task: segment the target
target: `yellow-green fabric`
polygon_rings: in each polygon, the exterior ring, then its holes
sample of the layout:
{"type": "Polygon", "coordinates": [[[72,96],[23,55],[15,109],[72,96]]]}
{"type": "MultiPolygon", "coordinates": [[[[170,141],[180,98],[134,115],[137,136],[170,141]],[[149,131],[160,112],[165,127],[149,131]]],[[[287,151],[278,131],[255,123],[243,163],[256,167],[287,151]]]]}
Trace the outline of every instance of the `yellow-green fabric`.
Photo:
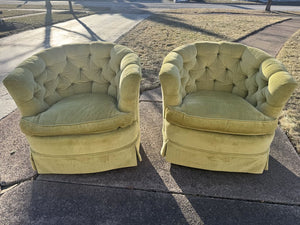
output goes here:
{"type": "Polygon", "coordinates": [[[215,171],[237,172],[244,173],[249,173],[260,174],[264,170],[268,170],[269,149],[263,154],[255,155],[251,156],[247,155],[225,154],[221,154],[217,152],[201,151],[196,150],[185,146],[181,146],[176,143],[168,142],[168,148],[171,148],[173,150],[166,156],[166,160],[174,164],[196,168],[215,171]]]}
{"type": "Polygon", "coordinates": [[[199,149],[226,154],[244,154],[242,155],[262,154],[266,152],[273,138],[274,134],[264,135],[243,135],[227,134],[212,132],[202,131],[179,127],[165,120],[164,122],[163,133],[169,137],[168,141],[184,146],[188,146],[192,149],[199,149]],[[199,142],[200,139],[203,142],[199,142]]]}
{"type": "Polygon", "coordinates": [[[80,174],[85,173],[91,173],[105,171],[119,168],[137,166],[137,156],[141,161],[141,157],[139,151],[140,143],[139,124],[135,121],[131,126],[113,131],[100,134],[68,135],[60,136],[50,136],[46,137],[38,136],[30,136],[26,135],[28,141],[30,145],[33,167],[40,173],[80,174]]]}
{"type": "Polygon", "coordinates": [[[85,44],[73,44],[47,49],[27,59],[6,77],[3,82],[16,103],[23,116],[20,122],[21,129],[26,135],[32,150],[31,154],[33,166],[40,173],[90,173],[136,165],[136,152],[139,158],[139,144],[140,140],[138,98],[141,75],[141,68],[139,58],[133,51],[124,46],[106,42],[93,42],[85,44]],[[123,136],[123,141],[113,140],[115,133],[123,136]],[[106,147],[109,142],[110,148],[106,147]]]}
{"type": "MultiPolygon", "coordinates": [[[[29,58],[19,65],[3,82],[8,90],[15,90],[10,92],[23,116],[30,116],[35,115],[49,108],[53,104],[66,97],[83,93],[104,93],[114,97],[118,100],[118,104],[124,105],[123,101],[127,102],[127,96],[132,97],[136,97],[135,90],[137,86],[131,83],[139,82],[141,71],[138,57],[129,49],[123,46],[104,42],[96,42],[88,44],[72,44],[48,49],[29,58]],[[133,93],[129,94],[124,93],[120,93],[123,85],[128,86],[133,93]],[[122,99],[124,94],[125,100],[122,99]]],[[[134,112],[136,108],[135,102],[131,100],[125,110],[134,112]]],[[[127,93],[128,89],[123,91],[127,93]]]]}
{"type": "Polygon", "coordinates": [[[256,135],[273,134],[277,126],[277,120],[264,115],[264,114],[259,111],[245,100],[239,96],[224,92],[210,91],[199,91],[186,95],[181,106],[167,106],[165,114],[166,120],[175,125],[191,129],[222,133],[245,135],[256,135]]]}
{"type": "Polygon", "coordinates": [[[268,169],[268,164],[269,148],[275,134],[263,135],[241,135],[227,134],[212,132],[189,129],[174,125],[165,120],[164,119],[163,133],[164,139],[164,143],[161,151],[161,155],[166,157],[166,160],[171,163],[195,168],[218,171],[256,173],[262,173],[264,169],[268,169]]]}
{"type": "Polygon", "coordinates": [[[198,168],[222,171],[258,173],[262,173],[268,162],[268,151],[276,128],[278,116],[281,110],[297,85],[293,78],[280,62],[261,50],[240,44],[227,42],[197,42],[179,47],[170,52],[164,59],[159,76],[161,84],[163,99],[163,109],[164,123],[163,134],[164,142],[161,153],[171,163],[198,168]],[[217,137],[219,141],[214,141],[213,137],[217,137]],[[196,145],[191,146],[192,139],[196,145]],[[200,135],[207,134],[211,138],[200,135]],[[227,143],[229,139],[232,144],[227,143]],[[173,128],[177,132],[172,132],[173,128]]]}
{"type": "Polygon", "coordinates": [[[282,108],[296,86],[297,85],[292,76],[286,70],[280,62],[261,50],[236,43],[220,42],[199,42],[179,47],[175,49],[166,56],[160,71],[160,78],[166,106],[167,105],[180,105],[186,94],[202,90],[208,90],[228,92],[240,96],[245,99],[260,111],[270,117],[277,118],[282,108]]]}
{"type": "Polygon", "coordinates": [[[53,105],[47,110],[35,116],[29,117],[23,117],[20,122],[20,126],[23,133],[33,136],[50,136],[65,135],[86,134],[107,132],[126,127],[132,124],[134,120],[133,114],[119,111],[117,108],[116,99],[105,94],[95,94],[89,93],[87,94],[80,94],[64,98],[53,105]]]}

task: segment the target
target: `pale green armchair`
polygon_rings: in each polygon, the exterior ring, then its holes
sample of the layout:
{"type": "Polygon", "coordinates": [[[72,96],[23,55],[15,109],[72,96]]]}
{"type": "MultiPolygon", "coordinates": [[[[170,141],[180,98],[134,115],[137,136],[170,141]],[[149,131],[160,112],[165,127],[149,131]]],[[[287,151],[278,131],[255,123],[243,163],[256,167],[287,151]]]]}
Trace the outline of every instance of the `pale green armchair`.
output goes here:
{"type": "Polygon", "coordinates": [[[242,44],[222,42],[198,42],[176,48],[165,57],[160,73],[160,77],[163,99],[163,146],[161,152],[168,162],[175,164],[202,169],[220,171],[256,173],[261,173],[268,168],[269,150],[277,125],[277,117],[296,86],[296,82],[279,61],[262,51],[242,44]]]}
{"type": "Polygon", "coordinates": [[[139,99],[139,89],[141,77],[141,69],[138,56],[131,50],[124,46],[103,42],[93,42],[88,44],[73,44],[49,49],[41,52],[27,59],[5,78],[3,82],[16,103],[22,115],[20,123],[21,130],[26,136],[31,148],[31,159],[33,167],[41,174],[47,173],[68,174],[91,173],[126,167],[137,166],[137,157],[141,159],[139,152],[140,138],[139,115],[138,103],[139,99]]]}

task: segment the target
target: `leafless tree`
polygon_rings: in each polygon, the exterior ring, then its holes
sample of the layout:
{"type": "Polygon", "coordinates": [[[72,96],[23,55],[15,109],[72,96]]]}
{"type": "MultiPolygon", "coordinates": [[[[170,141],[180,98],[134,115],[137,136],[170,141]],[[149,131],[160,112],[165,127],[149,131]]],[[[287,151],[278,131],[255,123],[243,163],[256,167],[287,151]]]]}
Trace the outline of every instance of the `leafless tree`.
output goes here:
{"type": "Polygon", "coordinates": [[[270,12],[271,10],[271,8],[272,0],[268,0],[267,4],[266,5],[265,11],[266,11],[270,12]]]}
{"type": "Polygon", "coordinates": [[[74,14],[72,13],[74,13],[71,0],[68,0],[70,13],[74,14]]]}

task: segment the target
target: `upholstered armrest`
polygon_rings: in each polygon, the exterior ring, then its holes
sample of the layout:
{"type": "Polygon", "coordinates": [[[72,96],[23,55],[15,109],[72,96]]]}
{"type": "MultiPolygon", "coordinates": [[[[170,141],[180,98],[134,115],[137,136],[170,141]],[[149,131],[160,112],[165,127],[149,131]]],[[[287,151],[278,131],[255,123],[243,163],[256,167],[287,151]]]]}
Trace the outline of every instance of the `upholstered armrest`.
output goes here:
{"type": "Polygon", "coordinates": [[[30,66],[26,67],[21,66],[12,71],[3,81],[3,82],[11,96],[12,96],[23,116],[31,116],[35,115],[40,112],[45,110],[50,106],[41,98],[35,94],[37,92],[38,86],[34,79],[34,69],[38,70],[40,66],[43,67],[41,60],[37,57],[32,57],[26,61],[30,62],[30,66]]]}
{"type": "Polygon", "coordinates": [[[159,78],[161,83],[162,89],[162,93],[164,101],[163,101],[165,106],[169,105],[173,106],[180,105],[183,97],[181,93],[181,77],[180,73],[183,67],[183,62],[182,58],[178,53],[172,52],[168,54],[164,60],[159,74],[159,78]]]}
{"type": "Polygon", "coordinates": [[[134,113],[137,117],[138,113],[139,91],[141,78],[141,69],[139,59],[137,55],[133,53],[129,53],[131,54],[128,54],[122,59],[120,67],[121,67],[121,74],[118,92],[118,107],[121,111],[134,113]]]}
{"type": "Polygon", "coordinates": [[[296,81],[293,78],[286,70],[284,66],[277,60],[273,58],[271,58],[264,61],[261,65],[261,70],[264,76],[268,79],[267,86],[265,93],[266,102],[260,105],[258,109],[266,115],[275,118],[277,118],[280,112],[296,87],[297,85],[296,81]]]}

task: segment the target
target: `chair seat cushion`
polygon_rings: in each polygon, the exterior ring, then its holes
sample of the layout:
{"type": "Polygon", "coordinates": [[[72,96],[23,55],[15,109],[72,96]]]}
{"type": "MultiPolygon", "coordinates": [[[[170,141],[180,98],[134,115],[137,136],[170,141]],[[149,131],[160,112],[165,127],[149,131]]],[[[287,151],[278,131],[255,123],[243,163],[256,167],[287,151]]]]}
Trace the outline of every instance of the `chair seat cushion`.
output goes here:
{"type": "Polygon", "coordinates": [[[126,127],[132,124],[134,120],[133,114],[129,113],[121,112],[117,109],[117,102],[114,98],[105,94],[85,93],[87,94],[80,94],[65,98],[59,101],[43,112],[35,116],[27,117],[23,117],[20,123],[21,129],[25,134],[33,136],[48,136],[65,135],[86,134],[107,132],[126,127]]]}
{"type": "Polygon", "coordinates": [[[277,126],[277,120],[266,116],[245,100],[238,96],[227,92],[205,91],[199,91],[188,95],[184,98],[182,104],[174,107],[168,106],[165,113],[166,120],[172,124],[186,128],[198,130],[222,133],[245,135],[258,135],[273,134],[277,126]]]}

